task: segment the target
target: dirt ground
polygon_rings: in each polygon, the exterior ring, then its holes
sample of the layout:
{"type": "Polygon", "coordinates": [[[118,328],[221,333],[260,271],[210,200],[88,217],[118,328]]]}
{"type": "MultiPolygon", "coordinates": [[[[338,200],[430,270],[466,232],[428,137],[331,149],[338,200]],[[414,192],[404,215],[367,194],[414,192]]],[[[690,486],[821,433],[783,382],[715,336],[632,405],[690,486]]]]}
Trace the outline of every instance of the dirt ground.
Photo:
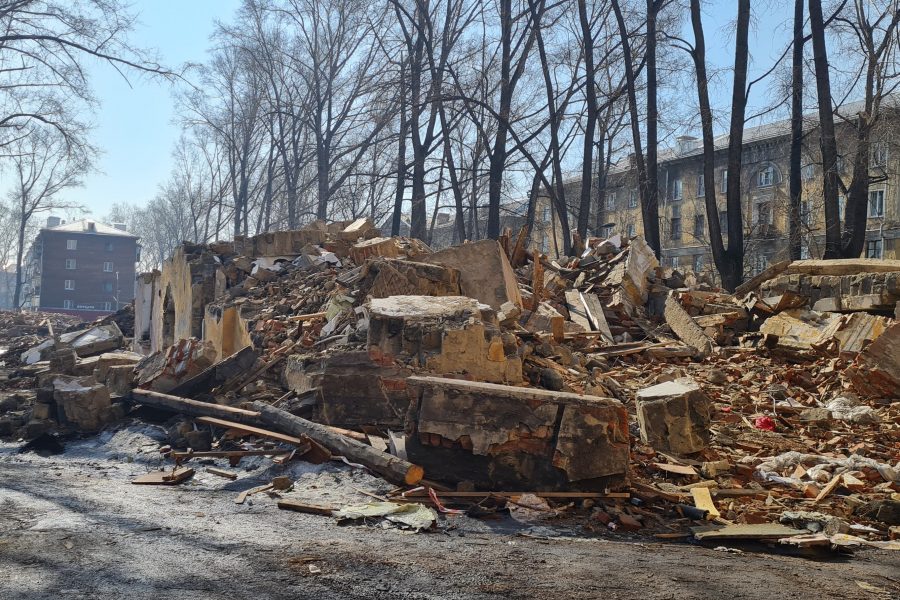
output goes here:
{"type": "Polygon", "coordinates": [[[238,492],[285,473],[298,481],[287,496],[333,505],[369,499],[357,490],[379,493],[387,489],[383,481],[345,466],[313,466],[298,462],[279,468],[265,458],[241,463],[239,480],[229,481],[204,472],[204,465],[192,463],[198,475],[180,487],[134,486],[129,479],[159,465],[157,427],[135,425],[68,444],[64,454],[49,457],[16,453],[16,444],[0,444],[0,598],[5,600],[89,598],[93,599],[334,598],[484,599],[491,598],[613,599],[810,598],[825,599],[900,598],[900,553],[865,549],[845,559],[816,560],[763,553],[737,553],[680,543],[659,543],[624,533],[589,539],[571,531],[504,519],[485,521],[456,516],[440,520],[441,532],[412,534],[376,523],[337,525],[332,518],[280,511],[272,498],[259,494],[240,506],[233,501],[238,492]]]}

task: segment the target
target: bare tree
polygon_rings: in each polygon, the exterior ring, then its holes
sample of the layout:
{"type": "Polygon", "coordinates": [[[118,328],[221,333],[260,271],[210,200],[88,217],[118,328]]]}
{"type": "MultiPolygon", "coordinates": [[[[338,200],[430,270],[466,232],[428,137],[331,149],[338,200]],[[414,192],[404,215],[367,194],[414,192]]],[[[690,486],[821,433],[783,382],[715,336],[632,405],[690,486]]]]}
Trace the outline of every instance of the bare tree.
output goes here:
{"type": "Polygon", "coordinates": [[[23,281],[23,259],[27,242],[26,233],[35,215],[57,210],[81,208],[58,197],[59,193],[65,189],[81,185],[81,178],[89,169],[94,150],[86,145],[70,145],[68,138],[55,129],[35,128],[11,144],[13,152],[11,160],[14,183],[9,192],[9,200],[14,206],[17,214],[16,269],[16,282],[13,300],[16,307],[20,306],[23,281]]]}

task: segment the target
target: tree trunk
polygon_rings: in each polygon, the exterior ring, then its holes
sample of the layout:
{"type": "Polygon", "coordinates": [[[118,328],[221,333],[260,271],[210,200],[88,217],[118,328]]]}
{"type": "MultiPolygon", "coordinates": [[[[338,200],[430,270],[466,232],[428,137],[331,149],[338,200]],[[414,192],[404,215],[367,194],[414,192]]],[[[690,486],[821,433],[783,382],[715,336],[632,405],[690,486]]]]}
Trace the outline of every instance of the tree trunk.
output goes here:
{"type": "Polygon", "coordinates": [[[402,214],[402,204],[405,193],[406,155],[406,139],[408,124],[407,119],[406,82],[404,62],[401,62],[400,83],[400,122],[398,142],[396,185],[391,230],[391,236],[399,236],[402,214]]]}
{"type": "Polygon", "coordinates": [[[789,189],[790,199],[789,222],[789,255],[792,260],[800,260],[802,252],[802,192],[801,171],[803,127],[803,94],[804,0],[795,0],[793,32],[792,71],[791,135],[789,165],[789,189]]]}
{"type": "Polygon", "coordinates": [[[24,213],[20,215],[17,241],[16,264],[16,280],[13,301],[13,309],[17,312],[21,310],[21,293],[23,285],[23,260],[25,241],[25,232],[27,225],[27,218],[24,213]]]}
{"type": "Polygon", "coordinates": [[[348,437],[330,431],[323,425],[306,420],[261,402],[253,402],[253,409],[259,412],[262,422],[273,428],[295,436],[305,435],[329,449],[334,454],[344,456],[350,461],[362,464],[391,482],[400,485],[415,485],[425,476],[422,468],[397,457],[388,454],[348,437]]]}
{"type": "Polygon", "coordinates": [[[586,118],[583,143],[583,156],[578,218],[576,230],[583,240],[587,240],[587,231],[589,222],[593,180],[591,174],[595,133],[598,117],[594,59],[594,40],[586,5],[586,0],[578,0],[578,8],[583,44],[585,65],[586,109],[586,118]]]}
{"type": "Polygon", "coordinates": [[[646,196],[642,205],[642,210],[646,240],[657,256],[661,256],[661,245],[659,219],[658,151],[657,128],[658,124],[657,93],[658,84],[657,79],[656,54],[657,40],[656,21],[660,0],[647,0],[646,45],[647,90],[646,155],[646,196]]]}
{"type": "Polygon", "coordinates": [[[627,28],[618,0],[612,0],[612,5],[618,26],[623,52],[625,76],[630,118],[635,166],[637,171],[638,187],[645,238],[658,258],[661,253],[660,241],[658,235],[659,228],[658,219],[658,214],[651,219],[649,215],[648,181],[642,146],[637,99],[637,92],[631,45],[627,28]]]}
{"type": "Polygon", "coordinates": [[[512,90],[511,75],[512,49],[512,18],[511,0],[500,0],[501,59],[500,80],[500,98],[498,126],[493,149],[490,158],[488,196],[488,219],[486,237],[496,240],[500,234],[500,207],[502,191],[502,182],[507,155],[506,147],[511,109],[512,90]]]}
{"type": "Polygon", "coordinates": [[[841,227],[838,200],[838,184],[836,140],[831,95],[830,77],[821,0],[809,0],[809,14],[813,46],[819,116],[820,144],[823,166],[823,190],[825,221],[825,250],[823,259],[841,258],[841,227]]]}

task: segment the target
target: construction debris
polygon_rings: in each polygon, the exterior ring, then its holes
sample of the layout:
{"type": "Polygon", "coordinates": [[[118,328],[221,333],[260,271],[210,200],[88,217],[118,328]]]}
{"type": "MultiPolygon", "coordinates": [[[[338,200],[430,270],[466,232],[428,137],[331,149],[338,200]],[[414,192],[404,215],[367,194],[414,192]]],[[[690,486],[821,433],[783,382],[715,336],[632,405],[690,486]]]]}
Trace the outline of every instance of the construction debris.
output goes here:
{"type": "Polygon", "coordinates": [[[893,319],[900,294],[900,262],[871,260],[786,262],[774,265],[730,294],[660,264],[642,238],[579,239],[578,256],[554,259],[527,250],[524,239],[480,240],[433,253],[421,240],[383,237],[371,221],[361,219],[204,245],[184,243],[156,273],[139,276],[135,305],[100,322],[79,325],[56,315],[0,314],[5,377],[0,395],[0,436],[35,442],[62,435],[90,435],[127,417],[164,419],[168,442],[159,451],[174,467],[146,475],[134,483],[175,484],[194,474],[184,463],[202,459],[205,473],[237,481],[237,473],[212,466],[215,460],[234,467],[242,460],[325,462],[374,473],[399,487],[371,504],[330,506],[279,496],[299,483],[283,477],[242,489],[235,502],[277,499],[279,508],[349,520],[386,519],[421,532],[462,511],[477,517],[512,508],[517,519],[572,519],[586,531],[610,531],[733,543],[752,541],[795,550],[893,547],[900,499],[900,325],[893,319]]]}

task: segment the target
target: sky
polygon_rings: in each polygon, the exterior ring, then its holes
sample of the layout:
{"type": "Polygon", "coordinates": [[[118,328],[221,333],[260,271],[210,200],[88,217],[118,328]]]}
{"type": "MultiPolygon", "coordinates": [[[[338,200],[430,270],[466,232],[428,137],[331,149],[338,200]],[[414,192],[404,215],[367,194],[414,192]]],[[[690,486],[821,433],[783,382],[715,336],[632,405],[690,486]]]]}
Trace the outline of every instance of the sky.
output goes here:
{"type": "MultiPolygon", "coordinates": [[[[66,199],[83,204],[95,218],[102,219],[114,203],[144,204],[154,196],[171,171],[173,146],[182,132],[177,120],[172,84],[143,77],[132,77],[130,85],[116,71],[104,64],[89,64],[93,89],[102,106],[92,118],[96,126],[90,139],[102,152],[97,162],[97,171],[84,178],[84,187],[64,191],[66,199]]],[[[202,62],[206,57],[216,20],[231,21],[240,0],[138,0],[132,4],[139,17],[139,22],[129,39],[137,46],[157,51],[164,66],[176,67],[186,62],[202,62]]],[[[791,35],[792,3],[767,1],[753,3],[750,79],[766,70],[780,54],[791,35]]],[[[730,65],[734,56],[734,39],[729,27],[735,18],[736,0],[712,0],[705,5],[704,20],[710,69],[717,65],[730,65]]],[[[730,101],[731,81],[728,72],[716,77],[710,88],[714,108],[727,107],[730,101]]],[[[758,85],[750,101],[760,106],[767,98],[766,85],[758,85]]],[[[692,40],[689,20],[686,19],[683,35],[692,40]]],[[[693,94],[686,102],[697,103],[693,94]]],[[[728,116],[720,110],[720,118],[728,116]]]]}
{"type": "MultiPolygon", "coordinates": [[[[95,127],[90,139],[102,152],[97,162],[98,171],[84,178],[84,186],[65,191],[66,198],[82,204],[97,218],[104,218],[113,203],[125,202],[142,206],[156,194],[159,185],[167,179],[172,165],[171,152],[181,132],[177,122],[172,84],[142,77],[131,77],[130,84],[108,65],[96,63],[89,66],[93,91],[102,104],[92,119],[95,127]]],[[[139,16],[139,22],[129,38],[135,46],[158,51],[162,65],[176,67],[186,62],[200,62],[205,59],[216,19],[229,22],[238,6],[240,0],[139,0],[133,3],[134,10],[139,16]]]]}

